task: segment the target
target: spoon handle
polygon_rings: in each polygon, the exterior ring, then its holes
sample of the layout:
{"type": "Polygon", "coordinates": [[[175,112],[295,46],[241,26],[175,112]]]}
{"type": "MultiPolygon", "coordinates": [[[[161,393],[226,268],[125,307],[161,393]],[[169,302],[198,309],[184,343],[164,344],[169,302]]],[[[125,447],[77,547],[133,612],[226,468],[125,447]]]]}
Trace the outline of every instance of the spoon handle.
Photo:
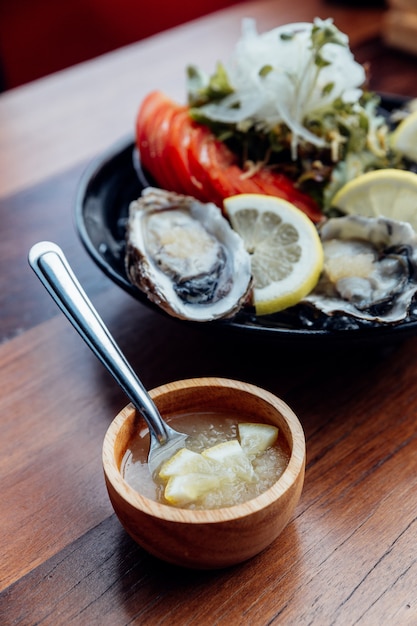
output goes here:
{"type": "Polygon", "coordinates": [[[60,248],[56,244],[49,242],[39,242],[31,248],[28,259],[31,266],[56,303],[90,348],[113,376],[148,424],[150,431],[151,437],[161,444],[167,441],[171,429],[162,419],[154,403],[122,353],[78,281],[60,248]]]}

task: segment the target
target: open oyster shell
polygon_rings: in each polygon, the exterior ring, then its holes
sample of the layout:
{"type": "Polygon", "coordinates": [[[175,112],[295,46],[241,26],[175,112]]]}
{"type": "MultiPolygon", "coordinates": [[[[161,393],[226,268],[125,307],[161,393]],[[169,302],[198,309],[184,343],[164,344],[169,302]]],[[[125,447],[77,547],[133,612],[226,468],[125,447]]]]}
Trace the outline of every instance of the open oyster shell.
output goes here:
{"type": "Polygon", "coordinates": [[[324,267],[322,275],[316,287],[303,301],[327,315],[344,314],[358,319],[387,324],[396,324],[406,318],[417,291],[417,236],[411,225],[382,217],[376,218],[367,218],[356,215],[329,219],[319,229],[324,251],[324,267]]]}
{"type": "Polygon", "coordinates": [[[146,293],[149,299],[173,316],[183,319],[197,321],[207,321],[233,316],[250,297],[252,284],[250,256],[244,248],[243,241],[233,230],[219,208],[213,204],[203,204],[193,198],[149,187],[143,190],[141,197],[130,205],[126,236],[127,246],[125,260],[127,273],[132,283],[146,293]]]}

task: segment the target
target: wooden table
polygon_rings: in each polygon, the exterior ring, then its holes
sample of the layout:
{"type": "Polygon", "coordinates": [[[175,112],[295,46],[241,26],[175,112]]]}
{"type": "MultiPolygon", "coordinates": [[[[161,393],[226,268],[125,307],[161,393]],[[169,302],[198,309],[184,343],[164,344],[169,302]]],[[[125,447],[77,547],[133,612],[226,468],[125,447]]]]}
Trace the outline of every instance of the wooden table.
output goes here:
{"type": "Polygon", "coordinates": [[[322,1],[262,0],[233,7],[0,96],[0,156],[1,262],[0,285],[1,449],[0,624],[272,624],[358,625],[417,624],[417,471],[417,338],[411,338],[388,351],[357,349],[352,353],[289,353],[278,346],[255,345],[178,323],[155,313],[123,292],[100,272],[83,249],[73,224],[73,208],[79,180],[88,163],[117,140],[132,133],[134,115],[143,96],[156,87],[179,100],[185,99],[185,65],[191,61],[210,71],[217,60],[226,58],[239,36],[241,17],[256,16],[260,32],[283,23],[333,16],[338,27],[348,34],[358,61],[369,62],[372,89],[417,97],[416,59],[384,48],[379,37],[382,9],[351,9],[322,1]],[[147,387],[186,377],[216,375],[246,380],[273,391],[291,405],[301,419],[306,434],[308,458],[304,492],[293,521],[270,548],[244,565],[217,572],[188,572],[158,562],[131,541],[114,516],[105,489],[101,465],[101,443],[111,419],[128,401],[67,322],[28,267],[26,254],[33,243],[48,238],[62,246],[86,290],[147,387]]]}

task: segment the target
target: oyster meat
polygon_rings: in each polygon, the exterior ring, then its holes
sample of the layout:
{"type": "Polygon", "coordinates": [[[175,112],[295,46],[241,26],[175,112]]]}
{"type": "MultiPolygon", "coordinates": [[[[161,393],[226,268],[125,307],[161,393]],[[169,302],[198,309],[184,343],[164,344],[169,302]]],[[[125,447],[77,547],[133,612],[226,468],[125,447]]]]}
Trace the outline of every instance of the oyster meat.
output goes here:
{"type": "Polygon", "coordinates": [[[209,321],[233,316],[250,297],[252,282],[250,256],[244,248],[243,240],[233,230],[219,208],[212,203],[204,204],[192,198],[152,187],[144,189],[140,198],[130,204],[126,236],[127,246],[125,260],[127,274],[132,283],[148,295],[149,299],[170,314],[181,319],[197,321],[209,321]]]}
{"type": "Polygon", "coordinates": [[[406,318],[417,290],[417,235],[410,224],[391,220],[383,217],[369,218],[358,216],[347,216],[329,219],[319,229],[324,251],[324,267],[322,275],[314,290],[304,299],[304,303],[309,304],[329,316],[339,314],[351,316],[358,319],[388,324],[395,324],[406,318]]]}

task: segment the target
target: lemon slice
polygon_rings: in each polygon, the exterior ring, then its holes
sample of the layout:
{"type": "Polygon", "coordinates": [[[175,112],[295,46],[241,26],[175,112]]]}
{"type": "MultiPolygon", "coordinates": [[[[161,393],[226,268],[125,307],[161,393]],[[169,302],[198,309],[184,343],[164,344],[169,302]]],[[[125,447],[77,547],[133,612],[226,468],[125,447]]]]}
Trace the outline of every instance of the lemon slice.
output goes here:
{"type": "Polygon", "coordinates": [[[204,457],[218,462],[231,471],[231,478],[234,475],[245,481],[249,482],[254,479],[254,470],[250,461],[247,455],[238,441],[234,439],[224,442],[203,450],[202,455],[204,457]]]}
{"type": "Polygon", "coordinates": [[[391,136],[391,145],[394,150],[408,158],[414,161],[417,161],[417,111],[414,111],[402,120],[394,131],[391,136]]]}
{"type": "Polygon", "coordinates": [[[243,239],[246,248],[251,255],[251,264],[254,281],[254,305],[258,315],[274,313],[296,304],[313,289],[318,281],[323,265],[323,249],[316,228],[310,219],[300,210],[289,202],[280,198],[259,194],[241,194],[224,199],[224,208],[233,227],[243,239]]]}
{"type": "Polygon", "coordinates": [[[238,423],[238,430],[241,447],[249,457],[256,456],[274,444],[278,436],[278,428],[272,425],[251,423],[238,423]]]}
{"type": "Polygon", "coordinates": [[[332,201],[332,206],[337,208],[348,214],[354,214],[369,217],[383,216],[394,220],[408,222],[417,230],[417,174],[409,171],[388,168],[365,173],[350,181],[337,192],[332,201]]]}

